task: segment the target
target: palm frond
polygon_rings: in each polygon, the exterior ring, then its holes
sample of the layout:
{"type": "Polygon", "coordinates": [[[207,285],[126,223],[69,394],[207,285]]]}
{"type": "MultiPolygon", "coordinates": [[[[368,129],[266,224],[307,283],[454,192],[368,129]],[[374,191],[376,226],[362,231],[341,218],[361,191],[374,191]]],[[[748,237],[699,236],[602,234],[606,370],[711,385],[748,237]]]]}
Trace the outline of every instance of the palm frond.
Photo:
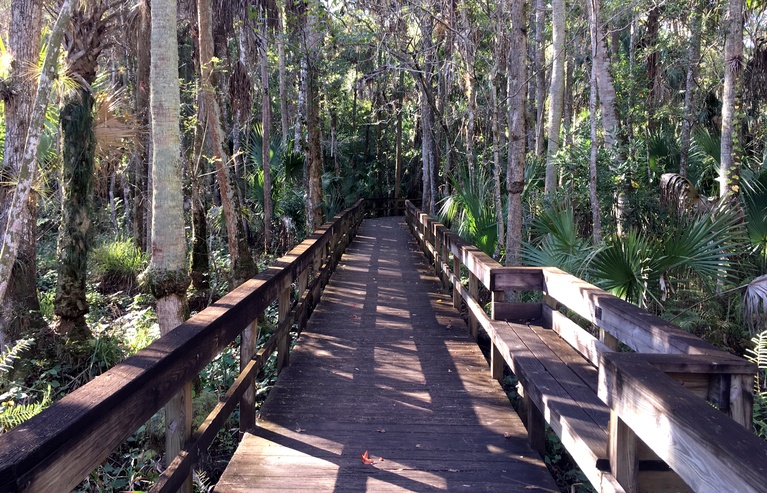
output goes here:
{"type": "MultiPolygon", "coordinates": [[[[747,286],[744,292],[743,298],[744,316],[747,324],[752,334],[762,331],[767,327],[767,275],[763,275],[752,280],[747,286]]],[[[767,358],[767,351],[764,356],[767,358]]]]}
{"type": "Polygon", "coordinates": [[[711,210],[712,206],[707,198],[700,195],[691,181],[687,178],[677,173],[665,173],[661,176],[660,183],[660,195],[661,203],[665,208],[676,211],[680,214],[690,211],[702,212],[711,210]]]}
{"type": "Polygon", "coordinates": [[[597,279],[596,284],[615,295],[621,298],[644,307],[648,304],[649,299],[654,297],[650,289],[653,276],[659,276],[653,260],[660,257],[656,245],[645,236],[632,229],[624,236],[616,236],[611,239],[610,243],[595,256],[591,266],[592,271],[597,279]]]}

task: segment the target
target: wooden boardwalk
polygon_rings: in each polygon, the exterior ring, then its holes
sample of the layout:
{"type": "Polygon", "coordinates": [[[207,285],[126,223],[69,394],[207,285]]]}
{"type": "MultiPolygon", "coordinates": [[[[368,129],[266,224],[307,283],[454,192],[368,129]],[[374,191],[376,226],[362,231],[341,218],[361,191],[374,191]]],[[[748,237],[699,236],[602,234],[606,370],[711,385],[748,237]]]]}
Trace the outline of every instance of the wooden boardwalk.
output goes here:
{"type": "Polygon", "coordinates": [[[262,409],[257,428],[247,433],[214,491],[221,493],[261,491],[464,491],[469,492],[486,491],[558,491],[541,458],[528,447],[526,431],[497,382],[491,379],[487,363],[476,344],[468,335],[466,325],[452,307],[452,296],[440,293],[437,279],[430,273],[422,255],[416,251],[402,218],[366,219],[354,243],[349,247],[291,356],[291,364],[281,374],[262,409]],[[373,464],[364,464],[361,455],[367,450],[373,464]]]}

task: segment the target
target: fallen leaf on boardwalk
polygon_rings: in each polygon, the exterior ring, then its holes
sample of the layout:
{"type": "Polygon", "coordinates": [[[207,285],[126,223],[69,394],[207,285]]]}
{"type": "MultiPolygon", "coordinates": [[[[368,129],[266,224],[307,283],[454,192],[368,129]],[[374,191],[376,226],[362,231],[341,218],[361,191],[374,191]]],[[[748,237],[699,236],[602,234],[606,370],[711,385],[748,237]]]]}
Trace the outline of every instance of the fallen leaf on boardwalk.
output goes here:
{"type": "Polygon", "coordinates": [[[379,459],[380,462],[383,462],[384,460],[383,456],[382,458],[381,456],[379,459]]]}
{"type": "Polygon", "coordinates": [[[359,317],[355,314],[356,315],[352,315],[352,318],[356,318],[355,319],[359,317]]]}
{"type": "Polygon", "coordinates": [[[367,449],[361,456],[362,462],[364,464],[369,465],[374,463],[374,461],[373,460],[369,458],[367,449]]]}
{"type": "Polygon", "coordinates": [[[506,439],[510,439],[513,435],[511,433],[507,432],[504,433],[504,438],[506,439]]]}
{"type": "Polygon", "coordinates": [[[306,431],[306,430],[300,427],[298,423],[296,423],[296,427],[295,430],[297,433],[301,433],[306,431]]]}
{"type": "Polygon", "coordinates": [[[386,431],[386,430],[382,428],[383,429],[376,430],[380,433],[385,433],[386,431]]]}

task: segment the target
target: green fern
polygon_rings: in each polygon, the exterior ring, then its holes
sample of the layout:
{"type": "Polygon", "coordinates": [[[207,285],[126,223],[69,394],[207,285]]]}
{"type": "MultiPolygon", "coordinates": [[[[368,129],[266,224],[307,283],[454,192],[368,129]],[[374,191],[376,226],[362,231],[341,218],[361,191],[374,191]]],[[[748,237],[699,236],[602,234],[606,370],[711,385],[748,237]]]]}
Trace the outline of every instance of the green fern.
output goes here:
{"type": "Polygon", "coordinates": [[[48,407],[52,402],[50,385],[43,396],[42,400],[32,403],[16,403],[12,400],[7,400],[0,404],[0,431],[4,433],[35,416],[48,407]]]}
{"type": "Polygon", "coordinates": [[[4,380],[11,371],[15,362],[20,356],[22,352],[31,348],[33,340],[32,338],[18,340],[13,346],[5,348],[0,355],[0,386],[5,386],[5,382],[4,380]]]}
{"type": "Polygon", "coordinates": [[[753,415],[753,426],[756,433],[763,438],[767,439],[767,329],[751,339],[754,344],[754,349],[746,349],[746,358],[757,365],[758,369],[755,381],[753,415]]]}

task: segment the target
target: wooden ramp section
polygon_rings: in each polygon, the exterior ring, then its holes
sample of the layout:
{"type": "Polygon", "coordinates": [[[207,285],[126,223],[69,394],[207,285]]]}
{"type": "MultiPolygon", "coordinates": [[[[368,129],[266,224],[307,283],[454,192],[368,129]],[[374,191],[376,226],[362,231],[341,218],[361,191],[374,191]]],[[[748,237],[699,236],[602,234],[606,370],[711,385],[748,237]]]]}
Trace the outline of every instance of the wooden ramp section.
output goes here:
{"type": "Polygon", "coordinates": [[[221,493],[261,491],[352,491],[504,491],[559,491],[541,459],[528,445],[526,431],[497,382],[491,379],[487,363],[452,304],[451,296],[439,293],[438,279],[429,274],[423,256],[416,252],[402,217],[365,220],[353,244],[349,247],[291,356],[290,366],[283,371],[263,407],[256,428],[246,435],[214,491],[221,493]],[[362,454],[367,451],[372,464],[363,463],[362,454]]]}

